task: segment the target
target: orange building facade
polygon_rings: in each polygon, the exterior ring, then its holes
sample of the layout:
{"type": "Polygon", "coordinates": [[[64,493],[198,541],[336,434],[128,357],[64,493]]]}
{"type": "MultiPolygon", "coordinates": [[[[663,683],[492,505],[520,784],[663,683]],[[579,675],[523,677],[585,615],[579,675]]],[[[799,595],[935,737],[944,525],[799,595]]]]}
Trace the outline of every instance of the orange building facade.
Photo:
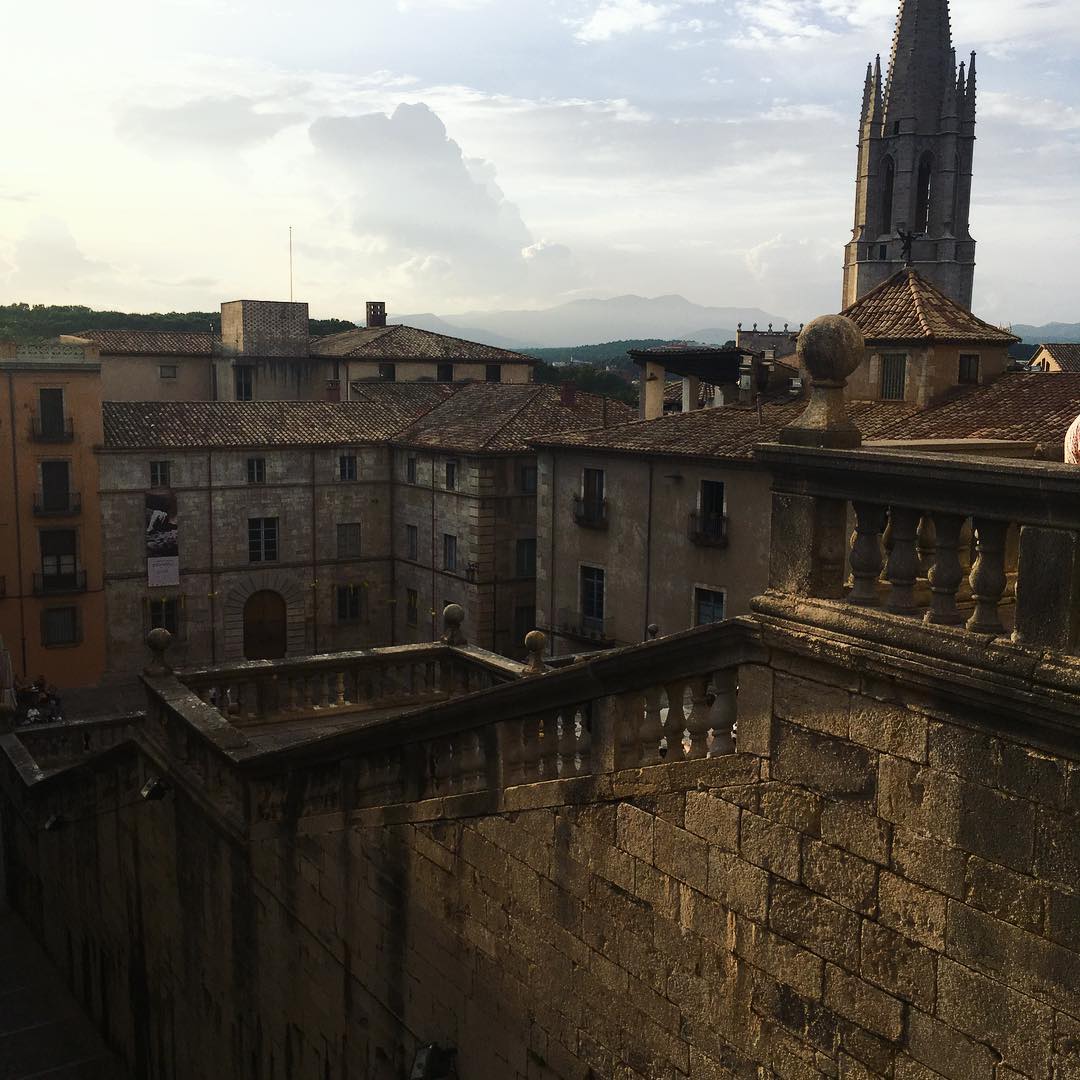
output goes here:
{"type": "Polygon", "coordinates": [[[16,679],[26,681],[41,677],[59,690],[93,686],[99,682],[105,667],[103,560],[96,447],[102,443],[101,373],[97,348],[57,344],[21,345],[0,342],[0,637],[8,647],[16,679]]]}

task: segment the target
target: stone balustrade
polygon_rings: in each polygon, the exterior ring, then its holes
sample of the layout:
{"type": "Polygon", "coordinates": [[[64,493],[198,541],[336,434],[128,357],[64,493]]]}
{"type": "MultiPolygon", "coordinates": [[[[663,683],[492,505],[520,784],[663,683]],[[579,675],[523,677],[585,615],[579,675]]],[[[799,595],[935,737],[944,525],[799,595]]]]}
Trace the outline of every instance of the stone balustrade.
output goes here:
{"type": "Polygon", "coordinates": [[[764,446],[756,454],[774,473],[773,556],[769,587],[774,591],[824,599],[843,600],[854,607],[884,612],[940,628],[954,628],[994,638],[1010,634],[1016,643],[1071,653],[1080,640],[1080,475],[1070,466],[921,453],[764,446]]]}

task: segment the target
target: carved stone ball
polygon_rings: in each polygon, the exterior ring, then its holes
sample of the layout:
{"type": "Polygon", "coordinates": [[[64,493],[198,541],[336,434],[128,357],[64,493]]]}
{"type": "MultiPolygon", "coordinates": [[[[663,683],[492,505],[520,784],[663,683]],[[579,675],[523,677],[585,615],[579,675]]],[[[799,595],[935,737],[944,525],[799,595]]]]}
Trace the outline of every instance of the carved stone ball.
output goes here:
{"type": "Polygon", "coordinates": [[[809,373],[816,385],[842,385],[863,361],[865,354],[865,339],[859,327],[851,320],[843,316],[829,315],[814,320],[803,329],[798,339],[797,352],[800,363],[809,373]]]}
{"type": "Polygon", "coordinates": [[[545,651],[547,644],[547,639],[545,634],[538,630],[534,630],[526,635],[525,642],[526,649],[531,653],[541,654],[545,651]]]}
{"type": "Polygon", "coordinates": [[[445,607],[443,614],[444,625],[448,627],[460,628],[463,624],[465,619],[465,612],[462,606],[455,604],[450,604],[445,607]]]}
{"type": "Polygon", "coordinates": [[[163,627],[158,627],[151,630],[147,637],[147,644],[152,651],[159,655],[163,655],[171,645],[173,638],[171,633],[163,627]]]}

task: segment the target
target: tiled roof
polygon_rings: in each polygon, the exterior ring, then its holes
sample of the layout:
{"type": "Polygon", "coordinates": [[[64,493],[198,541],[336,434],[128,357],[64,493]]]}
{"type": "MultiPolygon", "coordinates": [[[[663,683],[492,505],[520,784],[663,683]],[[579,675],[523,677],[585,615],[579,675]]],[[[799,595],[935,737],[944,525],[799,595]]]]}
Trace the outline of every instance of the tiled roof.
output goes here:
{"type": "Polygon", "coordinates": [[[338,403],[290,401],[278,402],[104,402],[103,413],[106,449],[189,448],[333,445],[379,441],[395,436],[414,420],[453,393],[452,389],[434,383],[378,384],[365,388],[359,400],[338,403]]]}
{"type": "Polygon", "coordinates": [[[966,390],[947,400],[927,407],[911,417],[902,418],[873,437],[888,439],[965,439],[1010,440],[1056,445],[1062,444],[1069,428],[1080,413],[1080,373],[1017,373],[1005,375],[991,384],[966,390]]]}
{"type": "MultiPolygon", "coordinates": [[[[762,404],[761,409],[734,405],[685,413],[675,413],[650,421],[638,421],[600,431],[561,434],[557,437],[534,440],[537,445],[568,447],[681,457],[717,457],[729,459],[749,459],[756,444],[776,440],[781,430],[797,420],[806,409],[806,402],[801,400],[762,404]]],[[[917,411],[917,407],[900,402],[851,402],[850,411],[866,438],[876,437],[878,431],[917,411]]]]}
{"type": "Polygon", "coordinates": [[[1015,335],[986,323],[955,303],[920,276],[914,269],[907,268],[900,271],[852,305],[842,313],[858,325],[868,342],[926,342],[1012,345],[1020,340],[1015,335]]]}
{"type": "MultiPolygon", "coordinates": [[[[669,382],[665,387],[664,400],[666,405],[681,405],[683,400],[683,380],[669,382]]],[[[704,407],[712,402],[717,388],[714,384],[702,381],[699,385],[699,398],[698,407],[704,407]]]]}
{"type": "Polygon", "coordinates": [[[606,420],[608,424],[623,424],[634,415],[634,410],[625,403],[578,391],[574,405],[564,405],[559,388],[536,384],[521,385],[476,383],[462,386],[454,395],[411,425],[396,441],[419,448],[452,450],[461,453],[526,453],[531,440],[560,432],[585,430],[602,427],[606,420]]]}
{"type": "Polygon", "coordinates": [[[107,356],[167,356],[172,357],[195,356],[212,356],[215,335],[210,332],[151,331],[129,330],[87,330],[65,337],[75,337],[89,341],[98,346],[101,354],[107,356]]]}
{"type": "MultiPolygon", "coordinates": [[[[961,389],[952,398],[924,408],[901,402],[849,402],[849,413],[866,440],[1006,440],[1038,443],[1055,447],[1062,443],[1071,424],[1080,414],[1080,374],[1057,373],[1008,374],[989,385],[961,389]]],[[[651,421],[639,421],[600,431],[579,432],[534,440],[536,445],[604,450],[650,455],[747,459],[756,443],[775,441],[781,429],[796,420],[807,406],[805,400],[763,405],[760,416],[756,408],[731,406],[670,415],[651,421]]]]}
{"type": "Polygon", "coordinates": [[[393,325],[388,327],[362,328],[312,340],[310,348],[312,356],[338,357],[374,361],[406,361],[410,360],[479,362],[488,363],[536,363],[535,358],[499,348],[406,326],[393,325]]]}
{"type": "Polygon", "coordinates": [[[1058,365],[1063,372],[1074,373],[1080,373],[1080,343],[1053,343],[1051,344],[1041,344],[1038,349],[1045,350],[1058,365]]]}

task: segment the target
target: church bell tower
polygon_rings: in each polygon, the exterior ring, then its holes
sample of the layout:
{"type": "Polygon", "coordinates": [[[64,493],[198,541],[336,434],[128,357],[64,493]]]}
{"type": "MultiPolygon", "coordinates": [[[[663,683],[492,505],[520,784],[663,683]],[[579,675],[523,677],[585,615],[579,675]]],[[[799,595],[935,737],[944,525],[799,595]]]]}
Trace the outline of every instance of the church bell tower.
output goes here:
{"type": "Polygon", "coordinates": [[[957,65],[952,40],[948,0],[903,0],[898,17],[887,80],[883,81],[880,57],[868,67],[864,91],[859,148],[855,222],[852,241],[846,246],[843,297],[845,308],[908,264],[963,308],[971,309],[976,246],[969,230],[970,204],[976,116],[976,73],[974,52],[968,65],[957,65]]]}

